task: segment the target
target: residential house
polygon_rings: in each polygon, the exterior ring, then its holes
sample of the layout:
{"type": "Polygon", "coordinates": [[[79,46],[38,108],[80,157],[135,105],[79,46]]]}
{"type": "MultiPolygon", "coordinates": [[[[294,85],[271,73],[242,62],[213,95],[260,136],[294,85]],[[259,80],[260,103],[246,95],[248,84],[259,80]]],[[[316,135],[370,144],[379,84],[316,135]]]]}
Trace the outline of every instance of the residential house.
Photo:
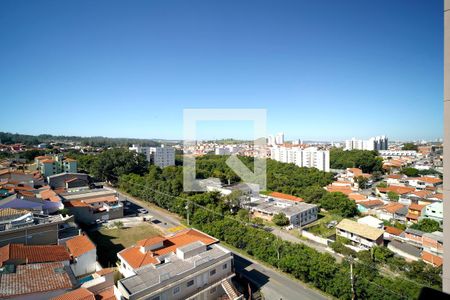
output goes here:
{"type": "Polygon", "coordinates": [[[403,180],[406,176],[405,176],[401,174],[391,174],[387,176],[386,183],[389,185],[402,185],[404,183],[403,180]]]}
{"type": "Polygon", "coordinates": [[[65,246],[57,245],[35,245],[13,244],[8,244],[0,248],[0,267],[3,268],[9,265],[18,266],[18,265],[39,263],[60,262],[65,266],[69,266],[71,258],[65,246]]]}
{"type": "Polygon", "coordinates": [[[425,208],[422,212],[420,219],[432,219],[438,222],[442,225],[443,223],[443,202],[436,202],[425,206],[425,208]]]}
{"type": "Polygon", "coordinates": [[[366,225],[370,226],[374,228],[382,229],[384,228],[384,224],[383,221],[371,216],[364,216],[366,217],[359,218],[357,221],[357,223],[366,225]]]}
{"type": "Polygon", "coordinates": [[[416,188],[417,189],[425,189],[428,187],[436,187],[441,184],[442,184],[442,180],[440,178],[428,176],[422,176],[424,177],[408,178],[406,179],[407,183],[411,186],[416,188]]]}
{"type": "Polygon", "coordinates": [[[117,285],[116,294],[121,299],[219,299],[225,295],[230,299],[243,299],[233,287],[230,280],[234,276],[233,265],[233,256],[231,252],[217,245],[218,240],[194,229],[188,229],[182,232],[166,237],[158,236],[139,241],[136,245],[125,249],[118,253],[119,263],[119,270],[125,278],[118,281],[117,285]]]}
{"type": "Polygon", "coordinates": [[[416,229],[408,228],[404,231],[404,238],[410,242],[414,244],[417,244],[421,246],[423,241],[423,236],[424,232],[416,229]]]}
{"type": "Polygon", "coordinates": [[[414,245],[397,239],[393,239],[388,243],[387,248],[396,254],[404,258],[407,262],[417,261],[421,259],[421,255],[422,251],[420,247],[414,245]]]}
{"type": "Polygon", "coordinates": [[[383,238],[384,230],[372,227],[368,225],[359,223],[348,219],[343,219],[336,227],[336,235],[349,239],[356,250],[364,250],[369,249],[377,245],[383,245],[383,238]]]}
{"type": "Polygon", "coordinates": [[[398,202],[407,201],[405,202],[410,202],[405,196],[410,193],[416,190],[412,187],[389,185],[391,186],[385,187],[376,186],[376,193],[380,195],[380,197],[384,200],[389,200],[388,193],[392,192],[398,195],[400,197],[399,198],[398,202]]]}
{"type": "Polygon", "coordinates": [[[89,177],[87,174],[79,173],[61,173],[53,175],[52,175],[47,178],[49,186],[53,189],[68,189],[82,187],[87,187],[89,184],[89,177]]]}
{"type": "Polygon", "coordinates": [[[443,262],[443,257],[442,259],[444,249],[443,246],[443,232],[438,231],[431,233],[424,233],[423,235],[422,244],[423,248],[422,255],[422,259],[426,262],[438,267],[441,266],[443,262]]]}
{"type": "Polygon", "coordinates": [[[96,260],[97,262],[96,248],[95,244],[85,235],[78,235],[78,236],[71,238],[64,242],[72,258],[72,263],[70,266],[75,276],[78,277],[83,275],[90,274],[96,271],[96,260]]]}
{"type": "Polygon", "coordinates": [[[406,220],[409,222],[413,223],[417,223],[422,213],[422,212],[426,206],[424,205],[414,204],[414,203],[408,206],[408,213],[406,216],[406,220]]]}
{"type": "Polygon", "coordinates": [[[387,240],[394,239],[402,239],[403,230],[400,229],[395,227],[389,226],[385,226],[384,229],[385,230],[384,235],[384,239],[389,239],[387,240]]]}
{"type": "Polygon", "coordinates": [[[0,283],[0,298],[4,299],[47,300],[67,292],[75,285],[76,281],[69,267],[65,266],[63,262],[52,262],[48,263],[39,263],[19,265],[14,268],[6,268],[2,271],[0,283]]]}
{"type": "Polygon", "coordinates": [[[48,216],[50,215],[36,214],[31,211],[22,209],[0,208],[0,247],[12,243],[21,243],[29,245],[42,245],[55,244],[58,242],[59,234],[59,227],[63,224],[73,221],[73,217],[68,216],[56,215],[48,216]]]}
{"type": "Polygon", "coordinates": [[[400,203],[394,202],[392,202],[375,210],[375,213],[378,218],[382,220],[390,221],[394,220],[395,221],[403,222],[406,222],[406,216],[408,212],[408,207],[400,203]]]}
{"type": "Polygon", "coordinates": [[[74,192],[61,193],[60,195],[63,199],[64,206],[69,209],[70,213],[74,215],[76,221],[83,224],[90,224],[94,223],[98,220],[110,220],[124,217],[123,216],[123,205],[120,201],[117,192],[113,190],[101,189],[94,189],[90,190],[82,190],[74,192]]]}
{"type": "Polygon", "coordinates": [[[362,214],[370,214],[375,213],[374,210],[381,207],[385,204],[384,202],[378,199],[376,199],[374,200],[358,201],[357,203],[357,207],[358,211],[362,214]]]}

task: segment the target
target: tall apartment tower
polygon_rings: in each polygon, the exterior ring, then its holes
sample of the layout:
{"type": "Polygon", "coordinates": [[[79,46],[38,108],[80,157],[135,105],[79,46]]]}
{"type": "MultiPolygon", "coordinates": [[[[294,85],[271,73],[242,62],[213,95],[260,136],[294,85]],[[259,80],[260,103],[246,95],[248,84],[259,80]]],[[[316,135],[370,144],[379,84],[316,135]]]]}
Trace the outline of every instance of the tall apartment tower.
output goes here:
{"type": "Polygon", "coordinates": [[[138,153],[144,154],[148,162],[162,168],[175,165],[175,149],[171,147],[166,147],[162,144],[161,147],[149,147],[137,145],[132,145],[129,149],[130,151],[134,151],[138,153]]]}
{"type": "Polygon", "coordinates": [[[277,134],[275,138],[275,142],[277,145],[281,145],[284,144],[284,134],[285,133],[281,132],[277,134]]]}

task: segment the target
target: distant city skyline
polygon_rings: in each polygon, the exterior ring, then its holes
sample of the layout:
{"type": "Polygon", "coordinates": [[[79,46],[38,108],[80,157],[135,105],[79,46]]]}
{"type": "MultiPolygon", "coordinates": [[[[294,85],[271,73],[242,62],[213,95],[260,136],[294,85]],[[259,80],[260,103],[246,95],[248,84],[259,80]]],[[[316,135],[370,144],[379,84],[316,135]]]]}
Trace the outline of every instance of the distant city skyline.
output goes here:
{"type": "MultiPolygon", "coordinates": [[[[442,5],[440,1],[301,1],[135,1],[130,4],[111,0],[92,3],[43,1],[35,2],[0,1],[0,37],[2,41],[0,52],[0,95],[3,110],[15,117],[0,118],[0,131],[36,134],[149,138],[160,139],[182,139],[183,108],[267,108],[267,133],[285,132],[287,139],[338,141],[353,137],[364,138],[385,134],[392,140],[434,140],[443,136],[442,100],[443,96],[443,26],[442,5]]],[[[251,136],[241,124],[203,129],[204,139],[236,138],[245,139],[251,136]]]]}

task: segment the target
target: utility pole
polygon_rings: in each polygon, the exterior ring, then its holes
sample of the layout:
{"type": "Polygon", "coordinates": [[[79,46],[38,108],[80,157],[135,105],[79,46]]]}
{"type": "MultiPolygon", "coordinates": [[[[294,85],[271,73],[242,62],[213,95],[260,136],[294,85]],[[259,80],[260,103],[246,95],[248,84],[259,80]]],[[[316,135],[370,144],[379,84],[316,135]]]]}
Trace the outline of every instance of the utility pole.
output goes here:
{"type": "Polygon", "coordinates": [[[354,280],[353,273],[353,257],[351,257],[349,258],[350,268],[350,274],[351,290],[352,294],[351,299],[354,300],[355,298],[354,280]]]}
{"type": "Polygon", "coordinates": [[[187,225],[190,226],[190,221],[189,216],[190,212],[189,207],[189,201],[188,199],[187,205],[185,207],[187,211],[187,225]]]}

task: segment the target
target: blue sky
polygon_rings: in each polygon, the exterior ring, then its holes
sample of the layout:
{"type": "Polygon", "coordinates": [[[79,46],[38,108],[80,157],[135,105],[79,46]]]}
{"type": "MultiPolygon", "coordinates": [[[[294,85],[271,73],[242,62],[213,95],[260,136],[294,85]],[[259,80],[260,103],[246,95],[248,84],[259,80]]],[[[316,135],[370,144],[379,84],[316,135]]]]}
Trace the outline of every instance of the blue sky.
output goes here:
{"type": "MultiPolygon", "coordinates": [[[[430,139],[442,136],[442,106],[443,34],[442,1],[405,0],[365,1],[298,1],[229,0],[181,1],[170,0],[150,1],[0,1],[0,101],[3,113],[0,122],[0,131],[36,134],[44,133],[69,135],[156,138],[182,138],[183,108],[267,108],[268,133],[285,132],[288,138],[331,140],[387,134],[391,139],[430,139]]],[[[201,132],[204,138],[247,138],[251,126],[234,125],[204,126],[201,132]]]]}

